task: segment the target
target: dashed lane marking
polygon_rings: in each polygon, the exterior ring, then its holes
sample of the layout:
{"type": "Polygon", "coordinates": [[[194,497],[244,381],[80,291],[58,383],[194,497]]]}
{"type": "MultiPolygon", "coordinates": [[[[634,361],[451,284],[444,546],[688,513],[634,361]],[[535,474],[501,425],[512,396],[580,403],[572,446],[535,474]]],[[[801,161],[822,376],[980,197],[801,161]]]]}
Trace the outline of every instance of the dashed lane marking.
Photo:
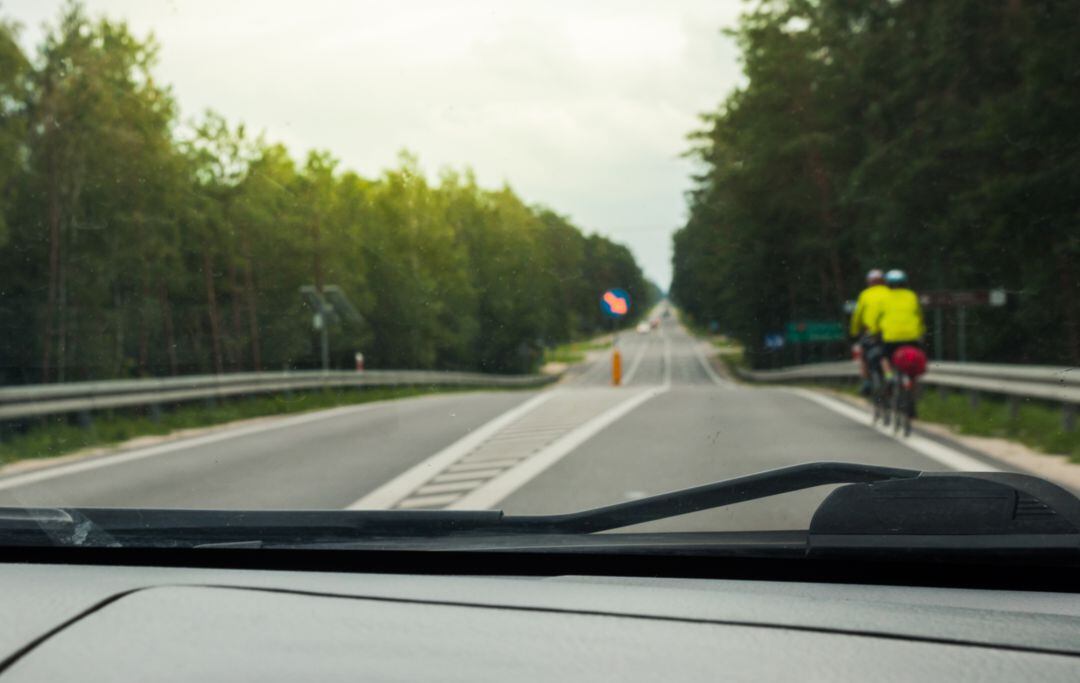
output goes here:
{"type": "Polygon", "coordinates": [[[580,446],[601,431],[650,399],[669,390],[668,384],[643,391],[625,400],[576,428],[516,466],[487,482],[448,505],[446,509],[466,510],[491,508],[580,446]]]}
{"type": "Polygon", "coordinates": [[[622,383],[628,386],[631,382],[641,364],[648,349],[650,340],[647,338],[639,346],[639,350],[629,370],[622,379],[622,383]]]}
{"type": "MultiPolygon", "coordinates": [[[[478,428],[459,440],[353,503],[346,509],[389,509],[402,501],[435,475],[457,461],[503,429],[541,406],[561,393],[557,390],[541,393],[522,404],[504,413],[478,428]]],[[[413,507],[423,507],[423,503],[411,505],[413,507]]]]}

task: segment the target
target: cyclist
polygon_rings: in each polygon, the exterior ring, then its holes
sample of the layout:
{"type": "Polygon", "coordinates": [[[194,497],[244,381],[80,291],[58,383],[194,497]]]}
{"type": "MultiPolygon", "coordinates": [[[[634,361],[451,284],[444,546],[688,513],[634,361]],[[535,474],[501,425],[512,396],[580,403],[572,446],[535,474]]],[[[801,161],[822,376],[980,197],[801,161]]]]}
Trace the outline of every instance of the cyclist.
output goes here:
{"type": "Polygon", "coordinates": [[[922,351],[922,341],[925,331],[923,313],[916,294],[907,287],[908,281],[906,273],[901,270],[895,269],[887,272],[884,277],[888,290],[887,296],[883,300],[877,317],[877,328],[880,332],[884,353],[883,366],[887,382],[893,378],[893,355],[901,346],[913,346],[922,351]]]}
{"type": "Polygon", "coordinates": [[[868,272],[866,278],[867,287],[860,293],[850,321],[849,330],[850,336],[856,339],[860,350],[861,373],[863,382],[860,392],[865,395],[869,395],[872,387],[870,376],[870,368],[880,361],[881,354],[878,330],[878,322],[881,304],[890,291],[884,283],[884,276],[882,270],[875,268],[868,272]]]}

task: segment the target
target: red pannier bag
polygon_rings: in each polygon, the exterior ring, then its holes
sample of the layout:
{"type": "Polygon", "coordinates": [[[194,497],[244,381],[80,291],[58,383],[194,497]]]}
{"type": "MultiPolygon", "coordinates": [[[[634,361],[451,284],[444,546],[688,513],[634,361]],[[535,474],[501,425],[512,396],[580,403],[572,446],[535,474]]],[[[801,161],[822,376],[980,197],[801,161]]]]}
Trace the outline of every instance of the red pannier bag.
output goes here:
{"type": "Polygon", "coordinates": [[[927,356],[919,347],[909,346],[902,346],[895,351],[892,357],[893,366],[901,372],[911,377],[918,377],[926,372],[927,364],[927,356]]]}

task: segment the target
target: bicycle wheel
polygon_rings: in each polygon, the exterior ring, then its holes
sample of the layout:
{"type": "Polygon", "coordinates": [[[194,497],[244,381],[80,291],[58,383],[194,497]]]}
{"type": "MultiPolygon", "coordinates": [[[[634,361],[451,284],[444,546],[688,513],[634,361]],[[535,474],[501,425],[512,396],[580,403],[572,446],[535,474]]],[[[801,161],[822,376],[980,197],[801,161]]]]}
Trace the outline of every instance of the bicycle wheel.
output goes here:
{"type": "Polygon", "coordinates": [[[904,402],[904,391],[898,379],[892,388],[892,424],[894,433],[899,433],[903,427],[904,417],[906,413],[904,402]]]}
{"type": "Polygon", "coordinates": [[[883,378],[879,372],[871,372],[871,383],[872,424],[876,424],[884,419],[884,395],[883,378]]]}

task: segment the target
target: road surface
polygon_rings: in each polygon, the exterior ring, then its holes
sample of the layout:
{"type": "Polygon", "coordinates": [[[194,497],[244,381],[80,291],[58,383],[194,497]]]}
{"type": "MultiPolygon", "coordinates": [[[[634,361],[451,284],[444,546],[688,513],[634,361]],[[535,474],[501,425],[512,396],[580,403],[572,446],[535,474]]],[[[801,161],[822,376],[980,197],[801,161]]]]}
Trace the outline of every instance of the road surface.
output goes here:
{"type": "MultiPolygon", "coordinates": [[[[906,443],[865,425],[851,408],[790,389],[739,386],[720,377],[706,359],[706,348],[670,317],[649,334],[621,333],[618,343],[623,354],[624,386],[611,387],[608,354],[574,368],[561,383],[542,391],[484,391],[446,394],[346,407],[304,415],[267,419],[190,438],[0,477],[0,505],[310,509],[314,508],[503,509],[510,513],[555,513],[608,504],[800,462],[836,460],[925,469],[988,469],[999,466],[919,438],[906,443]]],[[[828,490],[816,489],[644,525],[656,530],[805,529],[812,511],[828,490]]]]}

